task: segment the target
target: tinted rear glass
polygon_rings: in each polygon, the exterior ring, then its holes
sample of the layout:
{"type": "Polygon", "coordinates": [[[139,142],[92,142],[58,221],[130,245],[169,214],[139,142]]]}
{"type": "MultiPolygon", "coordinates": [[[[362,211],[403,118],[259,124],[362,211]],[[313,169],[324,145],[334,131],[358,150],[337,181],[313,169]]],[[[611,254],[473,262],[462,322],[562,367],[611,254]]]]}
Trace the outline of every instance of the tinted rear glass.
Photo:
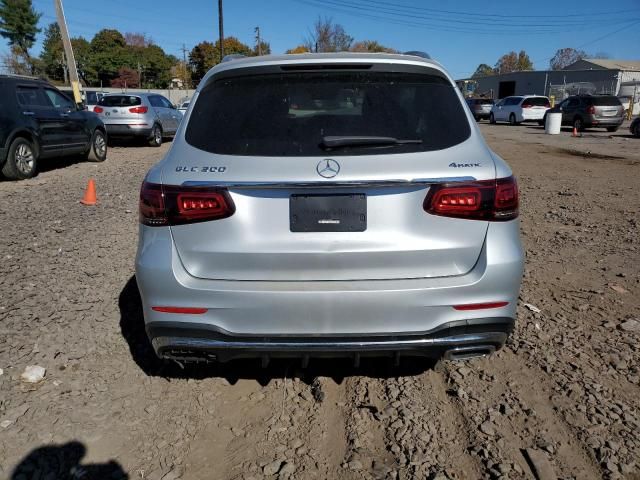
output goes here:
{"type": "Polygon", "coordinates": [[[86,103],[92,105],[97,103],[97,96],[96,92],[86,92],[86,103]]]}
{"type": "Polygon", "coordinates": [[[425,74],[346,71],[336,72],[308,72],[258,75],[220,79],[209,84],[202,90],[191,114],[186,133],[187,142],[199,149],[219,154],[273,156],[323,156],[329,154],[320,146],[323,136],[379,136],[422,140],[420,144],[396,145],[392,147],[365,147],[334,149],[330,155],[365,155],[414,152],[444,149],[462,142],[470,136],[470,127],[454,86],[440,76],[425,74]]]}
{"type": "Polygon", "coordinates": [[[493,105],[494,103],[495,102],[491,99],[479,99],[475,100],[475,103],[479,105],[493,105]]]}
{"type": "Polygon", "coordinates": [[[547,107],[551,106],[549,100],[545,97],[536,97],[532,98],[528,98],[523,101],[523,106],[539,106],[547,107]]]}
{"type": "Polygon", "coordinates": [[[597,96],[590,99],[592,105],[597,106],[620,106],[621,104],[618,98],[614,96],[597,96]]]}
{"type": "Polygon", "coordinates": [[[104,106],[110,107],[123,106],[135,106],[141,104],[141,98],[136,96],[120,95],[110,95],[104,97],[100,100],[99,105],[104,106]]]}

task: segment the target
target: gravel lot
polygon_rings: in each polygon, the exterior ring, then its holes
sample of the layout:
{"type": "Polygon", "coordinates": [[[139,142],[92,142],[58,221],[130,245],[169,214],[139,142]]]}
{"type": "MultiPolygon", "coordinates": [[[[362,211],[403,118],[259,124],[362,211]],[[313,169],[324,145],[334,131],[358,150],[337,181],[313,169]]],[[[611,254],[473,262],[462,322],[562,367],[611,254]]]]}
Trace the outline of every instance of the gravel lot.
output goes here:
{"type": "Polygon", "coordinates": [[[396,478],[464,479],[468,478],[551,479],[640,478],[640,281],[639,208],[640,140],[630,138],[624,129],[613,135],[594,130],[572,139],[568,131],[551,138],[535,128],[483,124],[481,128],[493,148],[509,161],[519,179],[522,199],[522,231],[528,257],[516,330],[507,347],[490,359],[430,366],[421,361],[406,360],[396,369],[388,361],[368,360],[355,370],[342,361],[315,361],[304,371],[298,362],[276,362],[263,371],[255,361],[217,367],[181,369],[156,363],[145,339],[133,266],[137,237],[137,194],[144,173],[168,148],[116,147],[104,164],[53,162],[33,180],[0,184],[0,478],[26,479],[83,478],[179,479],[220,478],[345,479],[396,478]],[[78,203],[89,176],[96,179],[100,205],[86,208],[78,203]],[[46,367],[45,380],[32,385],[19,378],[28,364],[46,367]]]}

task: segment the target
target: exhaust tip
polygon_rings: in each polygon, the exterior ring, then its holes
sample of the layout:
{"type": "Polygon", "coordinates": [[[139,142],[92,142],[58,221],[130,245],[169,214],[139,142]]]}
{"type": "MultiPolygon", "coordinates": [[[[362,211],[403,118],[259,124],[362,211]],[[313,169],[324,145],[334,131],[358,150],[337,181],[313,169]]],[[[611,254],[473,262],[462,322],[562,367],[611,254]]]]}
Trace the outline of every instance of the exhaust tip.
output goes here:
{"type": "Polygon", "coordinates": [[[459,346],[445,351],[444,358],[451,361],[464,360],[488,356],[495,352],[496,348],[492,345],[473,345],[469,346],[459,346]]]}

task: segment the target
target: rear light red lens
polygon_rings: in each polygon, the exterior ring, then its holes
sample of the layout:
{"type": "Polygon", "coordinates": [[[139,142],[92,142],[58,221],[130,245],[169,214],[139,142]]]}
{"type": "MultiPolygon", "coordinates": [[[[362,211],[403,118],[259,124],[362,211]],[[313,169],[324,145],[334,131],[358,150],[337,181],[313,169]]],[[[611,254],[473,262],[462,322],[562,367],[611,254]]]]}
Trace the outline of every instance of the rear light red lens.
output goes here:
{"type": "Polygon", "coordinates": [[[458,305],[452,306],[456,310],[465,311],[474,310],[487,309],[498,308],[506,306],[510,302],[502,301],[500,302],[492,302],[486,303],[468,304],[458,305]]]}
{"type": "Polygon", "coordinates": [[[523,103],[522,108],[532,108],[533,105],[529,104],[524,104],[523,103]]]}
{"type": "Polygon", "coordinates": [[[96,113],[103,113],[104,111],[104,109],[103,108],[99,106],[95,106],[93,110],[96,113]]]}
{"type": "Polygon", "coordinates": [[[205,314],[208,310],[207,308],[187,307],[158,306],[153,306],[152,310],[159,312],[165,313],[184,314],[205,314]]]}
{"type": "Polygon", "coordinates": [[[218,188],[189,187],[177,186],[164,186],[154,183],[144,182],[141,189],[139,206],[140,222],[145,225],[152,226],[158,226],[179,225],[221,219],[229,217],[235,213],[235,206],[227,190],[218,188]]]}
{"type": "Polygon", "coordinates": [[[147,113],[148,109],[148,107],[144,106],[139,106],[135,107],[129,108],[129,112],[131,113],[142,114],[147,113]]]}
{"type": "Polygon", "coordinates": [[[449,217],[494,221],[504,221],[513,219],[518,216],[519,198],[516,179],[512,176],[506,178],[468,183],[435,185],[431,187],[423,205],[425,211],[431,214],[449,217]]]}
{"type": "Polygon", "coordinates": [[[592,105],[591,105],[587,107],[586,112],[589,114],[595,114],[595,107],[592,105]]]}

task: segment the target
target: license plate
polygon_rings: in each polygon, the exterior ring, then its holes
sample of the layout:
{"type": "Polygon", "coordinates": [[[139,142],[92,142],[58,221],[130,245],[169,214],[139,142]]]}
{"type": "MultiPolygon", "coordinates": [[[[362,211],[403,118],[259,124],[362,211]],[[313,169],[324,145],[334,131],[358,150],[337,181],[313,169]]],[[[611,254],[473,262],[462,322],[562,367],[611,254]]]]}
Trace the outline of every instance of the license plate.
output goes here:
{"type": "Polygon", "coordinates": [[[367,224],[367,202],[366,195],[361,193],[346,194],[311,195],[299,194],[290,196],[290,232],[361,232],[366,230],[367,224]]]}
{"type": "Polygon", "coordinates": [[[617,110],[605,110],[602,112],[603,116],[614,116],[617,112],[617,110]]]}

